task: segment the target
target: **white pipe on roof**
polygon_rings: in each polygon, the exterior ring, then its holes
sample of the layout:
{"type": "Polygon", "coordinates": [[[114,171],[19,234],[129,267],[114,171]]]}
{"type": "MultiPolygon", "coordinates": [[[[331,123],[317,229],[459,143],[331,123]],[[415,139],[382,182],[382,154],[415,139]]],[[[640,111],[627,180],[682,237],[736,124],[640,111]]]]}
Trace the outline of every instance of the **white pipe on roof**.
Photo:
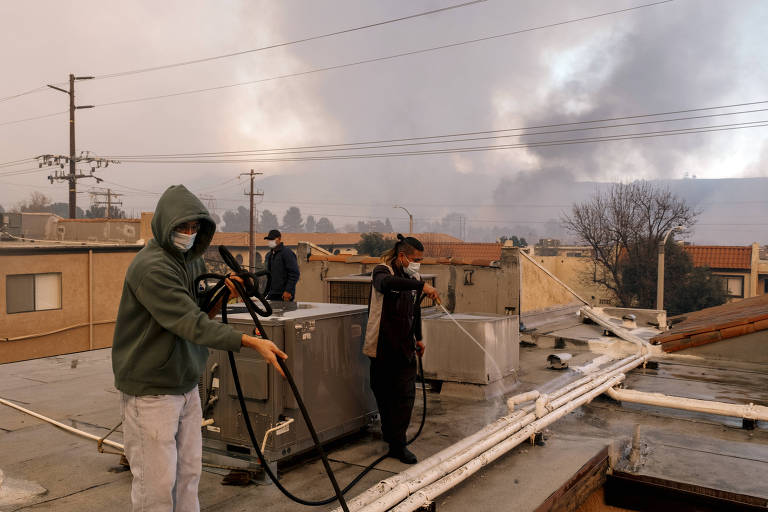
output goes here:
{"type": "MultiPolygon", "coordinates": [[[[530,425],[540,425],[542,421],[549,421],[545,426],[561,417],[586,402],[581,399],[587,395],[592,396],[596,388],[605,389],[606,383],[621,382],[624,378],[624,373],[638,366],[647,360],[647,356],[631,356],[616,363],[598,374],[580,379],[577,386],[569,385],[567,392],[556,392],[551,395],[540,395],[539,400],[544,399],[540,408],[541,418],[529,413],[533,408],[529,406],[514,414],[500,419],[473,435],[427,459],[406,471],[383,481],[346,503],[350,510],[370,512],[383,512],[388,510],[415,493],[480,456],[485,452],[493,450],[502,445],[507,446],[509,439],[518,438],[524,431],[523,440],[543,427],[538,427],[529,432],[530,425]],[[559,412],[568,409],[566,413],[559,412]]],[[[520,443],[516,442],[508,447],[505,452],[520,443]]],[[[441,492],[462,481],[458,481],[440,491],[441,492]]]]}
{"type": "MultiPolygon", "coordinates": [[[[32,416],[55,426],[66,431],[98,442],[103,439],[100,437],[75,428],[52,419],[30,410],[17,405],[0,397],[0,403],[32,416]]],[[[104,438],[103,443],[104,444],[120,450],[124,450],[124,446],[121,444],[104,438]]]]}
{"type": "Polygon", "coordinates": [[[446,491],[465,480],[481,469],[505,454],[535,434],[574,410],[588,402],[623,380],[625,376],[621,374],[606,381],[589,392],[559,408],[544,417],[533,422],[513,435],[449,473],[442,478],[416,492],[392,509],[393,512],[411,512],[427,504],[446,491]]]}
{"type": "Polygon", "coordinates": [[[614,400],[697,412],[755,420],[768,421],[768,407],[756,405],[752,403],[746,404],[734,404],[666,395],[661,393],[644,392],[635,390],[610,388],[605,392],[614,400]]]}

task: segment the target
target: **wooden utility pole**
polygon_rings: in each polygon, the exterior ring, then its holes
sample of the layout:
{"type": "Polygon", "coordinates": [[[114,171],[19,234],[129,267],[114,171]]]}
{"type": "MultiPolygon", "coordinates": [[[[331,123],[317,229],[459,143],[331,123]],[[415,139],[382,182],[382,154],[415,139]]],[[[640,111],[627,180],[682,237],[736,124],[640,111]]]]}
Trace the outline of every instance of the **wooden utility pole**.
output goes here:
{"type": "Polygon", "coordinates": [[[264,192],[258,188],[255,192],[254,189],[254,180],[255,176],[264,174],[260,172],[255,172],[252,168],[249,173],[241,173],[240,176],[250,176],[250,192],[245,194],[246,195],[250,196],[250,206],[249,229],[249,261],[248,265],[250,271],[253,271],[255,266],[255,251],[254,228],[254,196],[259,196],[263,198],[264,192]]]}
{"type": "Polygon", "coordinates": [[[84,80],[95,78],[91,76],[81,76],[77,77],[73,74],[69,74],[69,91],[53,85],[47,85],[51,88],[65,93],[69,95],[69,173],[66,178],[69,183],[69,217],[73,219],[76,218],[76,182],[81,176],[77,175],[76,170],[76,164],[75,119],[75,110],[89,108],[93,108],[93,105],[75,106],[75,92],[74,85],[76,80],[84,80]]]}

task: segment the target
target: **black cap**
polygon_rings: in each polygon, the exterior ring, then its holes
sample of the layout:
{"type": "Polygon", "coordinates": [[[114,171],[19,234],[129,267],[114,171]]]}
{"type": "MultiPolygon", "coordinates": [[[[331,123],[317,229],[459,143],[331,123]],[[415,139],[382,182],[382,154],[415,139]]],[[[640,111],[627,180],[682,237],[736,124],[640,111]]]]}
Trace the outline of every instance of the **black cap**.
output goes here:
{"type": "Polygon", "coordinates": [[[273,240],[277,238],[281,237],[281,235],[280,231],[276,229],[272,229],[264,239],[267,240],[273,240]]]}

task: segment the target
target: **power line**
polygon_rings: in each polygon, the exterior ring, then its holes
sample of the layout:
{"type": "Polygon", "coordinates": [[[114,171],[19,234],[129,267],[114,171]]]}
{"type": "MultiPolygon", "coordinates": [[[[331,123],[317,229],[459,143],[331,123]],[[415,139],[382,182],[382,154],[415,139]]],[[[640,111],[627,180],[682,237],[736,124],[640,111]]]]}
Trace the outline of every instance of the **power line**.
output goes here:
{"type": "Polygon", "coordinates": [[[332,32],[320,35],[307,37],[290,41],[247,50],[240,51],[214,56],[184,61],[163,65],[136,69],[127,71],[108,74],[98,75],[94,78],[101,79],[119,77],[179,67],[218,60],[263,51],[297,44],[321,39],[354,32],[425,16],[444,12],[485,2],[488,0],[474,0],[458,4],[382,21],[347,29],[332,32]]]}
{"type": "MultiPolygon", "coordinates": [[[[344,151],[440,144],[517,137],[552,134],[646,125],[736,115],[749,114],[768,111],[768,107],[743,111],[719,113],[636,122],[545,131],[486,136],[482,137],[459,138],[429,141],[411,142],[392,144],[385,144],[369,143],[372,145],[352,145],[357,143],[343,144],[351,147],[338,147],[342,145],[317,146],[313,149],[292,150],[286,149],[240,151],[234,152],[173,154],[159,155],[149,155],[117,156],[113,158],[121,158],[130,160],[132,158],[157,158],[170,159],[186,157],[203,156],[213,157],[224,156],[265,156],[344,151]]],[[[536,129],[521,127],[501,130],[495,130],[477,133],[497,133],[509,131],[519,131],[536,129]]],[[[431,139],[445,137],[447,136],[437,136],[413,138],[409,140],[431,139]]],[[[570,123],[570,125],[578,124],[595,123],[600,121],[583,121],[570,123]]],[[[649,114],[644,117],[667,115],[663,114],[649,114]]]]}
{"type": "Polygon", "coordinates": [[[46,90],[46,86],[42,86],[20,93],[0,98],[0,103],[12,100],[21,97],[46,90]]]}
{"type": "Polygon", "coordinates": [[[41,115],[27,118],[4,122],[0,122],[0,126],[4,126],[9,125],[16,124],[29,121],[37,120],[61,115],[69,113],[67,110],[43,115],[41,115]]]}
{"type": "Polygon", "coordinates": [[[200,93],[205,92],[261,83],[287,78],[302,76],[333,70],[351,67],[369,63],[386,61],[406,56],[410,56],[492,40],[584,21],[672,2],[673,0],[660,1],[636,6],[563,21],[535,27],[452,43],[416,50],[342,64],[314,69],[296,73],[292,73],[266,78],[211,87],[190,90],[153,96],[149,96],[103,103],[95,106],[100,107],[134,103],[200,93]]]}
{"type": "Polygon", "coordinates": [[[539,148],[578,144],[666,137],[670,136],[735,130],[768,126],[768,120],[749,122],[655,131],[630,134],[623,134],[533,142],[500,145],[476,146],[408,151],[372,153],[360,153],[348,155],[308,156],[279,158],[252,158],[208,160],[198,159],[180,160],[128,159],[123,161],[135,163],[167,163],[216,164],[270,162],[285,162],[318,161],[377,158],[463,153],[511,149],[539,148]]]}
{"type": "Polygon", "coordinates": [[[17,166],[17,165],[29,163],[36,160],[36,159],[31,157],[29,158],[22,159],[0,163],[0,168],[10,167],[17,166]]]}

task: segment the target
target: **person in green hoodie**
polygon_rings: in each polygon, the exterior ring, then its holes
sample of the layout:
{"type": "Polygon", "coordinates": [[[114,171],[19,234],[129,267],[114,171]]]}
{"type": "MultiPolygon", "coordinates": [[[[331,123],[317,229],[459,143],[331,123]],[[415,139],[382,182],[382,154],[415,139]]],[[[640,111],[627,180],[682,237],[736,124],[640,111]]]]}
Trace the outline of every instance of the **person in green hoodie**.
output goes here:
{"type": "Polygon", "coordinates": [[[202,464],[201,409],[198,384],[207,360],[209,348],[238,352],[243,347],[255,349],[282,374],[276,359],[288,357],[270,341],[236,332],[232,327],[214,320],[199,308],[194,287],[194,279],[206,271],[202,256],[214,237],[215,223],[200,200],[182,185],[170,186],[159,199],[151,225],[154,238],[138,253],[127,270],[117,317],[112,350],[112,362],[116,388],[120,391],[125,451],[133,476],[131,499],[134,512],[199,511],[198,490],[202,464]]]}

